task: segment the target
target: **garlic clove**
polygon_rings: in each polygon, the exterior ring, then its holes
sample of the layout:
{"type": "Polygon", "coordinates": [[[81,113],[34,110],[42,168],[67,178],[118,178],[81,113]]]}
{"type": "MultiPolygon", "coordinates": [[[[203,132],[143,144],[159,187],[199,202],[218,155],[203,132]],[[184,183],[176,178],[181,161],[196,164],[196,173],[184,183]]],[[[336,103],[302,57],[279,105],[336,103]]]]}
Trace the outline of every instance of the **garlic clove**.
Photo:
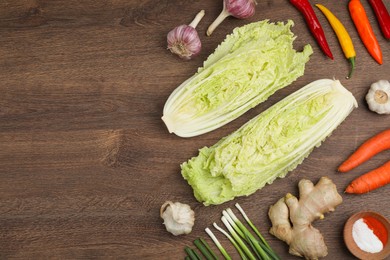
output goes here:
{"type": "Polygon", "coordinates": [[[161,206],[160,213],[160,217],[164,219],[164,223],[166,230],[176,236],[184,234],[189,234],[192,230],[194,224],[195,218],[195,212],[191,209],[189,205],[177,202],[167,201],[161,206]]]}
{"type": "Polygon", "coordinates": [[[201,50],[201,42],[198,34],[195,28],[198,24],[205,14],[205,10],[201,10],[196,16],[190,25],[181,25],[176,27],[167,34],[167,41],[168,49],[173,53],[177,55],[181,58],[187,60],[191,59],[198,54],[201,50]]]}

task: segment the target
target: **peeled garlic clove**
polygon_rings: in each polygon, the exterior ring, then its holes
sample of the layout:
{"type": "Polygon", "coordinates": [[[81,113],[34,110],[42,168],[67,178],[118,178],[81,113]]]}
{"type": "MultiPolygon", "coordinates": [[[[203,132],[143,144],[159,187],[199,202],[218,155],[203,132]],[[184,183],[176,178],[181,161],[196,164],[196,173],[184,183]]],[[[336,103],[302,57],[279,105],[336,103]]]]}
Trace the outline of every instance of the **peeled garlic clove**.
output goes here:
{"type": "Polygon", "coordinates": [[[188,60],[198,54],[201,50],[201,42],[198,34],[195,28],[200,21],[203,17],[206,11],[202,10],[197,14],[195,18],[190,25],[182,25],[178,26],[169,32],[167,36],[167,42],[168,48],[172,53],[177,54],[180,58],[188,60]]]}
{"type": "Polygon", "coordinates": [[[168,232],[169,232],[176,236],[183,234],[189,234],[192,230],[194,224],[195,218],[195,212],[191,209],[189,205],[178,202],[173,203],[172,201],[166,201],[161,207],[160,211],[160,215],[164,220],[164,224],[168,232]]]}
{"type": "Polygon", "coordinates": [[[366,100],[368,104],[370,110],[379,114],[390,114],[390,85],[389,81],[385,80],[380,80],[372,84],[366,96],[366,100]]]}

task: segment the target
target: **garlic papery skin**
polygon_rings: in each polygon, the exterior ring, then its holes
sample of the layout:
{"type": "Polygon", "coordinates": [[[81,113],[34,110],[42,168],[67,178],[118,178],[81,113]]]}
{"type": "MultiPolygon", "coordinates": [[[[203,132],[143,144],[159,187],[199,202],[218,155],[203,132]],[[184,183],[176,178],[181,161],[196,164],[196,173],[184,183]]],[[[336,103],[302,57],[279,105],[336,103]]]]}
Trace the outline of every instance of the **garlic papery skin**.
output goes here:
{"type": "Polygon", "coordinates": [[[166,230],[176,236],[184,234],[189,234],[192,230],[195,220],[195,212],[191,209],[189,205],[178,202],[173,203],[172,201],[166,201],[161,207],[160,212],[160,216],[164,219],[164,223],[166,230]]]}
{"type": "Polygon", "coordinates": [[[201,10],[196,16],[190,25],[181,25],[177,27],[170,31],[167,35],[167,42],[168,48],[172,53],[176,54],[181,58],[186,60],[190,59],[196,55],[201,51],[201,42],[198,34],[195,28],[198,24],[205,14],[205,10],[201,10]]]}
{"type": "Polygon", "coordinates": [[[223,20],[229,16],[232,16],[239,19],[245,19],[250,17],[254,15],[255,11],[256,1],[254,0],[224,0],[223,10],[222,11],[213,23],[208,27],[207,32],[206,31],[207,36],[210,36],[223,20]]]}
{"type": "Polygon", "coordinates": [[[370,110],[375,112],[379,114],[390,114],[390,85],[389,81],[385,80],[380,80],[372,84],[366,96],[366,100],[368,104],[370,110]]]}

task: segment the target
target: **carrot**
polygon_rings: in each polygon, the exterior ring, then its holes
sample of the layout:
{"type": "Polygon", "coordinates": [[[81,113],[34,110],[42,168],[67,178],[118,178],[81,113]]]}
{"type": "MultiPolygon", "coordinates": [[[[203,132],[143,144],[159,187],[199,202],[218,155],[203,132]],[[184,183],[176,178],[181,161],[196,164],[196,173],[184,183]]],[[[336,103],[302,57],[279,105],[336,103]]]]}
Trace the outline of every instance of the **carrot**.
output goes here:
{"type": "Polygon", "coordinates": [[[390,129],[386,129],[388,130],[383,131],[367,140],[345,161],[338,167],[338,171],[342,172],[346,172],[358,166],[366,161],[375,155],[385,150],[390,149],[390,129]]]}
{"type": "Polygon", "coordinates": [[[390,160],[388,162],[381,166],[357,178],[351,182],[348,186],[345,191],[347,193],[361,194],[366,193],[386,185],[390,183],[390,160]]]}

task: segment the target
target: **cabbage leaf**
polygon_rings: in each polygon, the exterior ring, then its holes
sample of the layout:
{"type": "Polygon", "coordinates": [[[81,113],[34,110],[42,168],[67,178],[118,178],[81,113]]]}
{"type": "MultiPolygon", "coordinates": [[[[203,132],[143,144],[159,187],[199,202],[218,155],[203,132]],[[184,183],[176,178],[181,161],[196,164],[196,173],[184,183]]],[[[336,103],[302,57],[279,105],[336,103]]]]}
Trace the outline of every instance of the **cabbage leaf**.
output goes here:
{"type": "Polygon", "coordinates": [[[296,168],[310,153],[314,147],[319,146],[324,139],[344,120],[358,104],[352,94],[336,80],[322,79],[309,84],[280,101],[251,120],[234,132],[210,147],[205,147],[199,150],[199,155],[182,164],[181,169],[182,175],[193,188],[196,199],[206,205],[219,204],[231,200],[237,196],[250,195],[267,184],[271,183],[278,177],[283,178],[290,171],[296,168]]]}
{"type": "Polygon", "coordinates": [[[302,52],[298,52],[293,48],[294,34],[290,31],[294,23],[290,20],[286,23],[271,23],[265,20],[246,25],[235,29],[226,38],[207,59],[197,72],[173,91],[166,102],[164,107],[162,119],[170,132],[182,137],[190,137],[206,133],[222,126],[242,115],[247,111],[265,100],[278,90],[290,84],[304,73],[305,65],[313,51],[310,45],[306,45],[302,52]]]}

